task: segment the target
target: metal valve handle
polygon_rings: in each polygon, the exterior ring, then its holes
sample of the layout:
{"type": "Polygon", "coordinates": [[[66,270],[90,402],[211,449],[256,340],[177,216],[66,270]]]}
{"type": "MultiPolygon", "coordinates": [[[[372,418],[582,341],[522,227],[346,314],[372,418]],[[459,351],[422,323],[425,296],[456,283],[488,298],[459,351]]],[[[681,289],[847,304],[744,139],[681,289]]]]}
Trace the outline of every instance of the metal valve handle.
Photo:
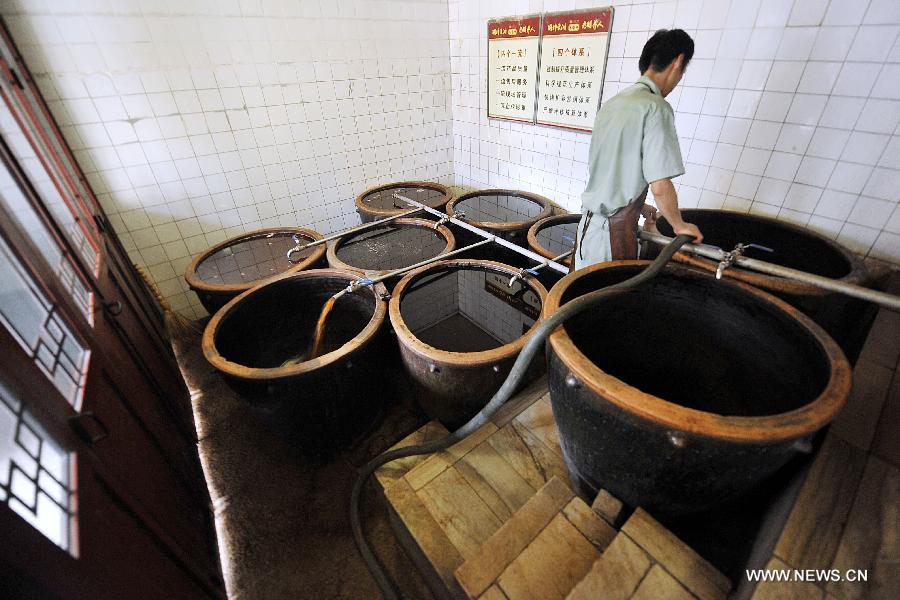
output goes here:
{"type": "Polygon", "coordinates": [[[768,252],[773,254],[774,249],[755,243],[738,243],[732,251],[724,252],[723,258],[719,263],[715,275],[717,280],[721,279],[726,269],[732,266],[737,259],[743,255],[746,250],[751,249],[756,249],[768,252]]]}
{"type": "Polygon", "coordinates": [[[462,219],[465,219],[465,211],[461,211],[457,213],[452,217],[447,215],[440,218],[433,226],[434,230],[435,229],[446,223],[451,221],[454,217],[462,219]]]}

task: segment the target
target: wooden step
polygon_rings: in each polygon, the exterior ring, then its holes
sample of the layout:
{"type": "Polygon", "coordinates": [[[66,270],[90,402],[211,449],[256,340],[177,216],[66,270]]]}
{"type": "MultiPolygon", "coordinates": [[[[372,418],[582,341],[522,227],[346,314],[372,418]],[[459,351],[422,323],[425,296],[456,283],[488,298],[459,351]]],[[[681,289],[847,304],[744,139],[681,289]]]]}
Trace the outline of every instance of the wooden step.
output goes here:
{"type": "MultiPolygon", "coordinates": [[[[392,525],[405,550],[422,573],[434,595],[443,598],[462,595],[453,572],[472,555],[553,477],[568,481],[568,475],[558,443],[545,378],[521,391],[495,414],[490,421],[469,437],[441,452],[423,457],[412,457],[386,465],[376,472],[376,478],[387,502],[392,525]]],[[[399,447],[444,437],[448,432],[434,421],[394,446],[399,447]]]]}
{"type": "MultiPolygon", "coordinates": [[[[414,467],[426,459],[427,455],[418,455],[396,460],[381,467],[375,471],[375,478],[383,489],[387,489],[404,476],[414,467]]],[[[450,434],[446,428],[437,421],[431,421],[424,426],[412,433],[389,449],[392,450],[442,439],[450,434]]]]}
{"type": "Polygon", "coordinates": [[[593,501],[591,507],[594,512],[617,530],[620,526],[624,512],[624,503],[604,489],[600,489],[593,501]]]}
{"type": "Polygon", "coordinates": [[[554,477],[517,511],[473,554],[456,571],[456,578],[468,598],[506,598],[510,600],[537,598],[544,600],[563,599],[575,583],[581,579],[615,536],[615,530],[592,511],[560,478],[554,477]]]}
{"type": "Polygon", "coordinates": [[[643,510],[638,508],[626,522],[615,538],[579,583],[574,586],[566,600],[586,600],[600,598],[612,600],[642,599],[684,599],[717,600],[727,598],[732,583],[727,578],[643,510]]]}

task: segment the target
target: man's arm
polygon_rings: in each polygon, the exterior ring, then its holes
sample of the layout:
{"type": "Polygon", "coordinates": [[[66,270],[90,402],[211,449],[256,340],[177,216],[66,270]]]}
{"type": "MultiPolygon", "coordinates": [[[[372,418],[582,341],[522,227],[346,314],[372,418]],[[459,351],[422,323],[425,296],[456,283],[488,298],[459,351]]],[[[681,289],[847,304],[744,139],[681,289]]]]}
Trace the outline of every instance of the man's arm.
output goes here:
{"type": "Polygon", "coordinates": [[[678,202],[677,193],[671,180],[667,178],[655,181],[650,184],[650,188],[660,212],[672,227],[676,235],[686,234],[694,237],[693,243],[698,244],[702,242],[703,236],[696,225],[684,221],[678,206],[678,202]]]}

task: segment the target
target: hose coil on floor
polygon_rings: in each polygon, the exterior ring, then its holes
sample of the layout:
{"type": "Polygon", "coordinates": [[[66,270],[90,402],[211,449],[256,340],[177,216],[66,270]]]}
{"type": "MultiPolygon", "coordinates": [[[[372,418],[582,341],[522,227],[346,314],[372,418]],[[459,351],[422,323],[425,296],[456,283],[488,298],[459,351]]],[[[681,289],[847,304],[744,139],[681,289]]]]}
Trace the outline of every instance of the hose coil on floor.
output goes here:
{"type": "Polygon", "coordinates": [[[381,466],[398,459],[441,451],[463,440],[489,421],[491,417],[514,393],[521,382],[534,355],[542,348],[545,341],[553,331],[567,320],[589,308],[608,296],[628,291],[655,277],[682,246],[691,240],[692,236],[680,235],[664,247],[656,259],[637,275],[627,280],[573,299],[548,318],[538,324],[517,358],[507,378],[486,406],[466,424],[443,439],[388,451],[376,457],[363,467],[353,487],[351,499],[351,526],[354,538],[361,555],[385,598],[389,600],[394,600],[399,597],[396,590],[376,558],[364,536],[360,515],[360,500],[366,481],[381,466]]]}

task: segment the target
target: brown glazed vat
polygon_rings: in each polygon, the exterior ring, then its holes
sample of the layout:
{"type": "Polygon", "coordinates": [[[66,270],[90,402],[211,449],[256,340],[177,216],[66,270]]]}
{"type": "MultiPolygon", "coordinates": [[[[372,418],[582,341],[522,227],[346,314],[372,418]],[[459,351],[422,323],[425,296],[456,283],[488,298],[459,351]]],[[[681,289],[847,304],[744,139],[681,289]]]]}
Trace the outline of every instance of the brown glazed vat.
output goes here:
{"type": "MultiPolygon", "coordinates": [[[[398,339],[402,361],[415,390],[417,400],[425,412],[451,430],[457,429],[483,408],[504,381],[539,317],[546,290],[538,281],[517,281],[511,289],[508,285],[509,278],[518,270],[496,262],[464,259],[440,261],[410,272],[395,287],[389,306],[390,320],[398,339]]],[[[543,360],[534,360],[526,383],[543,371],[543,360]]]]}
{"type": "MultiPolygon", "coordinates": [[[[527,236],[528,244],[531,250],[548,259],[553,259],[566,252],[574,249],[577,233],[578,224],[582,216],[579,212],[548,217],[537,222],[528,230],[527,236]]],[[[546,287],[550,288],[565,275],[546,266],[539,271],[539,278],[546,287]]],[[[573,262],[573,255],[571,254],[558,262],[571,270],[573,262]]]]}
{"type": "MultiPolygon", "coordinates": [[[[357,273],[361,275],[367,273],[372,276],[379,276],[393,270],[400,269],[451,251],[455,248],[455,238],[449,229],[442,225],[435,227],[436,222],[415,218],[401,218],[376,227],[343,236],[329,244],[326,255],[330,267],[357,273]]],[[[396,281],[388,282],[391,288],[396,281]]]]}
{"type": "Polygon", "coordinates": [[[325,252],[324,244],[303,251],[293,257],[300,262],[293,263],[286,258],[287,251],[297,245],[292,236],[299,236],[305,243],[323,238],[318,232],[304,228],[267,228],[240,235],[217,244],[194,258],[185,270],[185,278],[189,286],[197,295],[205,309],[212,314],[238,295],[273,277],[318,267],[324,262],[325,252]]]}
{"type": "MultiPolygon", "coordinates": [[[[393,194],[398,193],[435,209],[443,211],[446,204],[452,198],[452,194],[446,186],[434,182],[418,181],[409,181],[385,184],[368,189],[359,195],[355,200],[358,213],[363,223],[369,222],[389,217],[414,208],[394,198],[393,194]]],[[[433,218],[429,213],[424,211],[415,214],[422,217],[433,218]]]]}
{"type": "MultiPolygon", "coordinates": [[[[688,514],[720,505],[756,487],[808,445],[807,441],[834,418],[847,399],[851,383],[851,368],[839,347],[819,326],[792,306],[754,287],[731,280],[719,281],[686,267],[670,264],[661,274],[638,289],[606,298],[600,305],[571,319],[550,336],[547,350],[551,399],[564,456],[574,482],[588,495],[604,488],[630,505],[665,514],[688,514]]],[[[546,318],[570,299],[624,280],[640,272],[647,261],[618,261],[594,265],[569,274],[550,290],[543,314],[546,318]]]]}
{"type": "MultiPolygon", "coordinates": [[[[528,231],[527,238],[530,249],[548,259],[552,259],[574,248],[577,232],[577,226],[582,216],[579,212],[548,217],[535,223],[528,231]]],[[[568,266],[572,264],[572,254],[559,262],[568,266]]]]}
{"type": "MultiPolygon", "coordinates": [[[[528,248],[527,233],[530,227],[540,220],[549,217],[552,211],[551,201],[543,196],[525,191],[498,189],[483,189],[464,194],[447,203],[446,211],[448,215],[455,216],[460,212],[464,212],[466,222],[523,247],[528,248]]],[[[521,267],[534,266],[535,262],[497,244],[489,244],[466,254],[466,258],[493,260],[521,267]]],[[[469,231],[455,226],[451,227],[457,239],[458,248],[480,241],[483,238],[469,231]]]]}
{"type": "MultiPolygon", "coordinates": [[[[874,285],[874,278],[862,261],[841,245],[817,233],[789,223],[766,217],[730,211],[707,209],[687,209],[681,211],[685,220],[698,225],[704,236],[704,242],[731,251],[737,243],[755,243],[774,249],[772,253],[754,249],[745,252],[745,256],[804,271],[856,285],[869,286],[874,285]]],[[[856,360],[877,312],[877,306],[862,300],[823,290],[812,285],[756,272],[733,266],[725,270],[725,276],[754,286],[772,293],[803,311],[827,331],[841,347],[852,364],[856,360]]],[[[677,253],[675,260],[714,274],[719,264],[709,259],[685,253],[677,253]]],[[[673,231],[663,217],[657,223],[660,233],[671,237],[673,231]]],[[[651,258],[659,251],[654,245],[644,257],[651,258]]]]}
{"type": "Polygon", "coordinates": [[[284,365],[306,351],[321,310],[327,299],[356,279],[354,274],[328,269],[287,274],[246,292],[229,302],[212,317],[203,334],[202,349],[206,358],[249,405],[264,424],[290,442],[311,453],[324,453],[350,440],[370,426],[380,409],[383,397],[380,387],[385,341],[382,334],[387,312],[384,288],[363,287],[338,299],[326,322],[322,351],[316,359],[284,365]]]}

